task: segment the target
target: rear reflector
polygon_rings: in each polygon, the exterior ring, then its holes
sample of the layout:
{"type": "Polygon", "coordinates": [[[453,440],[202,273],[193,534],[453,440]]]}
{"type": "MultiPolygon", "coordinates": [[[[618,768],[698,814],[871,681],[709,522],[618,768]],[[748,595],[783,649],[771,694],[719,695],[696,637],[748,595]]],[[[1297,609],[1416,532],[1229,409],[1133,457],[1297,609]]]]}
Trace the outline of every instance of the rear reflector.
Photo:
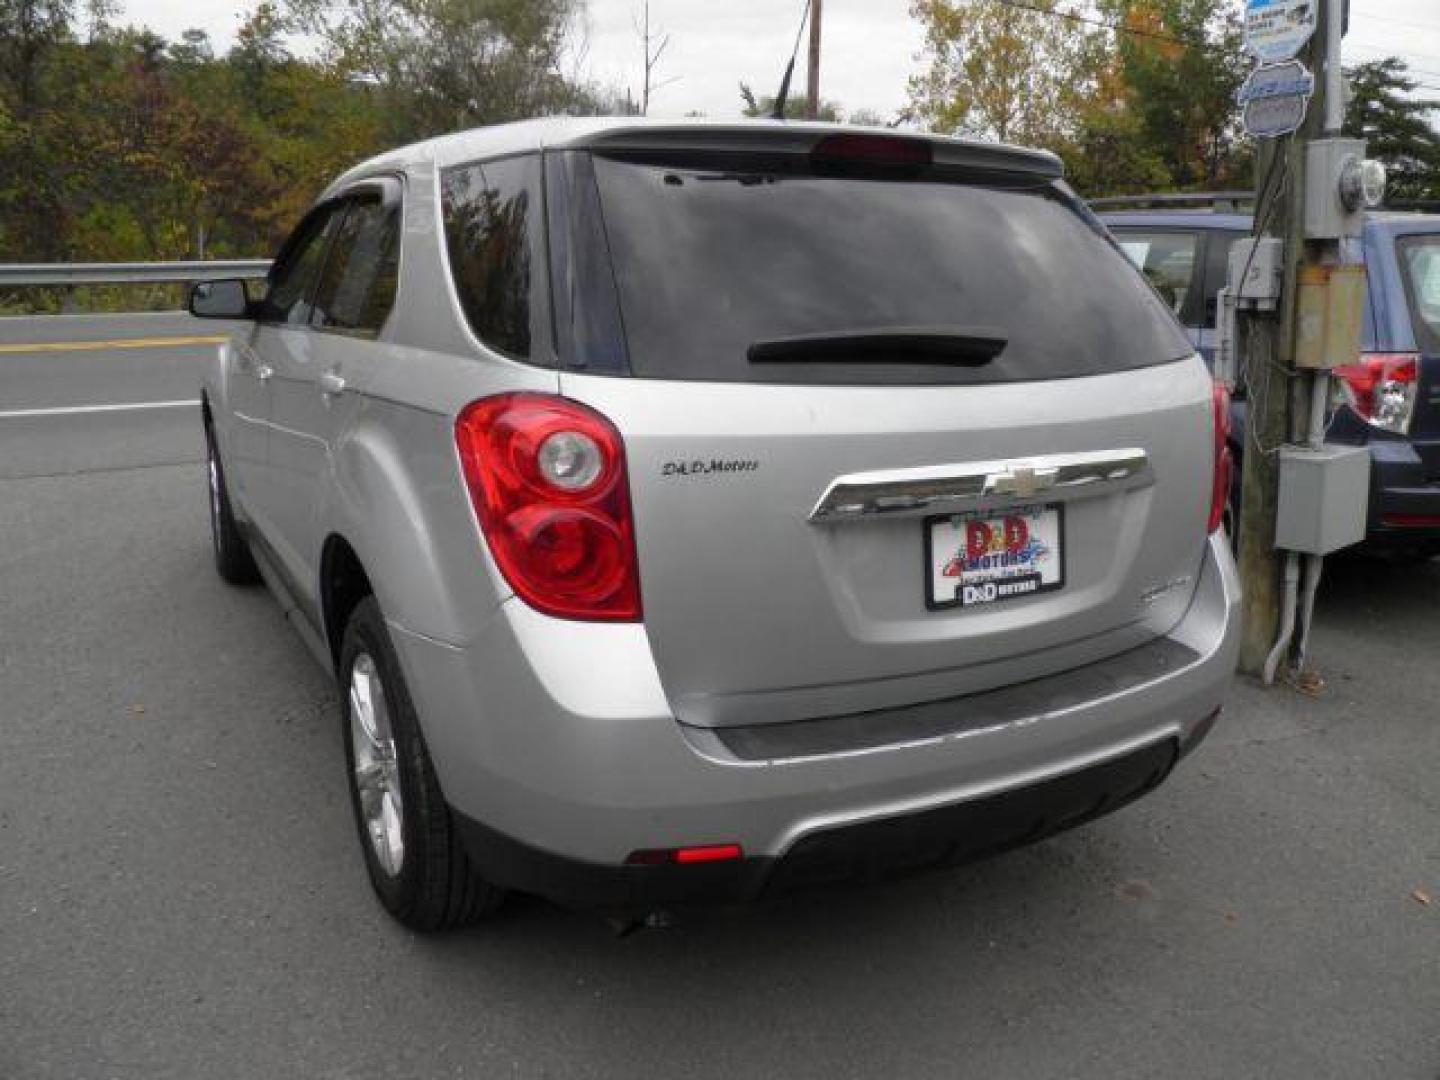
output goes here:
{"type": "Polygon", "coordinates": [[[740,844],[730,843],[725,844],[697,846],[674,849],[654,849],[635,851],[626,858],[626,865],[696,864],[738,860],[743,858],[743,850],[740,844]]]}
{"type": "Polygon", "coordinates": [[[1408,528],[1440,528],[1440,515],[1416,514],[1382,514],[1381,523],[1386,526],[1408,528]]]}

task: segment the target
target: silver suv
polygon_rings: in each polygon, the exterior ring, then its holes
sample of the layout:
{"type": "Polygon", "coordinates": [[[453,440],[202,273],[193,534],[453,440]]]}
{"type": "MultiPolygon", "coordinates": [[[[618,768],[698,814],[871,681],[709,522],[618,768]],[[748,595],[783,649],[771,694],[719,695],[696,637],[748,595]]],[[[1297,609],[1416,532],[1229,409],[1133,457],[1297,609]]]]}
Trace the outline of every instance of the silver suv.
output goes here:
{"type": "Polygon", "coordinates": [[[633,914],[946,865],[1036,839],[1113,809],[1157,785],[1216,719],[1236,656],[1237,578],[1218,527],[1226,493],[1225,405],[1173,316],[1061,180],[1057,160],[1044,153],[942,138],[806,124],[657,124],[625,120],[545,120],[463,133],[391,152],[350,170],[325,192],[282,249],[258,300],[238,280],[201,283],[190,298],[196,316],[247,319],[205,377],[203,404],[216,561],[227,581],[265,580],[341,689],[353,801],[370,877],[388,911],[417,929],[455,925],[487,912],[509,888],[609,912],[633,914]]]}

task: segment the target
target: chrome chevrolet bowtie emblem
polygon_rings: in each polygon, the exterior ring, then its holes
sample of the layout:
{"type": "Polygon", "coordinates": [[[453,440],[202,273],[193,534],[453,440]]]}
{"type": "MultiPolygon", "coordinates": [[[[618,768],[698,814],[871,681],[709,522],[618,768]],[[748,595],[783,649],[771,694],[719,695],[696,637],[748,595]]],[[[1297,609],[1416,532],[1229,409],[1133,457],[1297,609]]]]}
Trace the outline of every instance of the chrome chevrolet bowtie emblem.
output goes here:
{"type": "Polygon", "coordinates": [[[986,478],[984,491],[988,495],[1000,495],[1027,498],[1055,486],[1058,470],[1054,467],[1037,469],[1029,466],[1012,466],[1005,472],[989,474],[986,478]]]}

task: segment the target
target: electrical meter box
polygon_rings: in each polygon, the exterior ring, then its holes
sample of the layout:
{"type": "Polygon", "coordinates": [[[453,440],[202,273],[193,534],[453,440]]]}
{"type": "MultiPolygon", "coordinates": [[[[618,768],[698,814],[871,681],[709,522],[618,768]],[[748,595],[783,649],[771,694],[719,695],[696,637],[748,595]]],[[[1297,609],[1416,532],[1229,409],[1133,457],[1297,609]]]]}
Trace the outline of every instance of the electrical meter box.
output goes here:
{"type": "Polygon", "coordinates": [[[1370,477],[1370,456],[1368,448],[1327,444],[1317,448],[1284,445],[1279,452],[1279,490],[1275,544],[1278,549],[1323,556],[1359,542],[1365,537],[1370,477]]]}
{"type": "Polygon", "coordinates": [[[1363,215],[1358,208],[1347,208],[1341,200],[1340,177],[1346,162],[1352,159],[1358,162],[1366,157],[1366,142],[1362,139],[1330,138],[1313,141],[1306,146],[1306,166],[1303,221],[1305,238],[1309,240],[1338,240],[1342,238],[1360,236],[1363,225],[1363,215]]]}

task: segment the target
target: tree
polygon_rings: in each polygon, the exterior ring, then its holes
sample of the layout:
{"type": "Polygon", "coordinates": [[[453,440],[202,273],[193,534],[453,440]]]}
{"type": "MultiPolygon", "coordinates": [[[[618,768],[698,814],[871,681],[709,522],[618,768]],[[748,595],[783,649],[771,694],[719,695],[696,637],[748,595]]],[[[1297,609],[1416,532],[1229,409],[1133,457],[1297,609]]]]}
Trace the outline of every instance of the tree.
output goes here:
{"type": "Polygon", "coordinates": [[[910,115],[935,130],[1040,146],[1054,146],[1066,140],[1073,131],[1076,111],[1087,90],[1085,23],[1064,16],[1076,13],[1054,0],[1036,0],[1032,6],[1018,6],[993,0],[914,0],[909,11],[924,25],[923,57],[929,60],[928,70],[909,81],[910,115]]]}
{"type": "Polygon", "coordinates": [[[851,112],[846,118],[847,123],[858,126],[881,127],[888,126],[884,117],[875,110],[862,107],[851,112]]]}
{"type": "Polygon", "coordinates": [[[1228,0],[1099,0],[1099,10],[1123,28],[1118,34],[1117,49],[1123,79],[1130,92],[1128,107],[1139,118],[1138,139],[1164,163],[1172,185],[1182,187],[1233,185],[1249,159],[1240,145],[1236,93],[1254,64],[1244,52],[1239,10],[1228,0]]]}
{"type": "Polygon", "coordinates": [[[290,0],[299,25],[319,34],[327,46],[327,59],[343,69],[376,77],[389,141],[403,142],[470,127],[557,113],[595,111],[595,96],[563,75],[560,64],[573,34],[581,0],[353,0],[339,11],[324,0],[290,0]]]}
{"type": "Polygon", "coordinates": [[[676,81],[678,77],[655,79],[654,74],[671,39],[669,33],[658,28],[651,29],[649,1],[645,0],[643,7],[643,18],[635,18],[635,29],[642,45],[643,73],[641,99],[639,109],[640,115],[648,115],[652,93],[676,81]]]}
{"type": "Polygon", "coordinates": [[[1382,161],[1388,170],[1387,195],[1395,200],[1440,199],[1440,134],[1429,118],[1433,111],[1440,108],[1440,101],[1415,98],[1418,83],[1408,75],[1405,61],[1394,57],[1360,64],[1347,71],[1353,94],[1346,108],[1345,135],[1366,139],[1368,154],[1382,161]]]}
{"type": "MultiPolygon", "coordinates": [[[[750,86],[741,81],[739,88],[743,104],[742,115],[752,118],[769,118],[774,115],[775,95],[764,95],[757,97],[750,86]]],[[[787,96],[783,114],[785,119],[801,120],[806,118],[807,102],[803,94],[797,95],[793,93],[787,96]]],[[[842,118],[840,106],[835,101],[822,100],[817,111],[817,119],[826,122],[840,122],[842,118]]]]}
{"type": "Polygon", "coordinates": [[[73,6],[70,0],[0,0],[0,105],[7,117],[0,168],[0,218],[6,243],[34,253],[35,258],[53,258],[58,250],[57,222],[63,219],[64,210],[54,186],[46,179],[55,146],[48,136],[53,123],[47,108],[51,103],[52,74],[57,54],[72,35],[73,6]]]}
{"type": "Polygon", "coordinates": [[[1048,148],[1061,157],[1075,186],[1089,194],[1242,183],[1249,166],[1249,143],[1240,136],[1235,95],[1251,64],[1242,53],[1239,18],[1233,0],[1096,0],[1082,7],[1046,0],[1020,5],[1005,0],[913,0],[911,11],[923,24],[929,69],[910,81],[910,116],[936,129],[1048,148]]]}

